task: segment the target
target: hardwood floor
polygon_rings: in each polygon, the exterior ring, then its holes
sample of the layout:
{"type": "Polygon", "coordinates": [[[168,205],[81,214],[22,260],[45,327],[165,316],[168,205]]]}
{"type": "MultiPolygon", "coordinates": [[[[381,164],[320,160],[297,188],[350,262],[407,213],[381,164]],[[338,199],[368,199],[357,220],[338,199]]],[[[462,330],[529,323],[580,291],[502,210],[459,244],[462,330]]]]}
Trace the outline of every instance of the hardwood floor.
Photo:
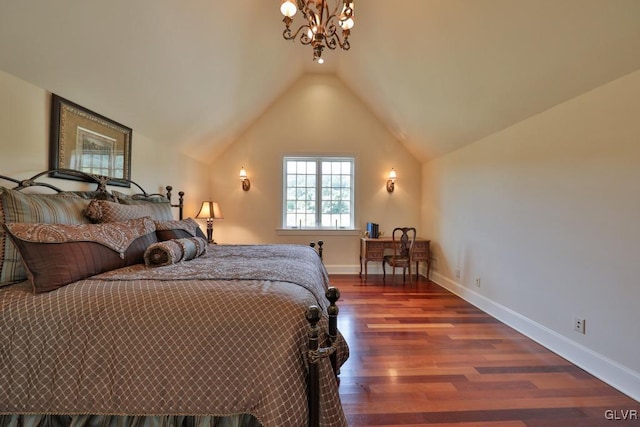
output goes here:
{"type": "Polygon", "coordinates": [[[332,284],[341,290],[339,327],[350,346],[350,357],[341,370],[340,394],[350,426],[424,426],[428,425],[485,426],[640,426],[640,404],[471,305],[443,288],[422,278],[417,284],[382,282],[381,276],[370,275],[366,284],[356,275],[331,275],[332,284]]]}

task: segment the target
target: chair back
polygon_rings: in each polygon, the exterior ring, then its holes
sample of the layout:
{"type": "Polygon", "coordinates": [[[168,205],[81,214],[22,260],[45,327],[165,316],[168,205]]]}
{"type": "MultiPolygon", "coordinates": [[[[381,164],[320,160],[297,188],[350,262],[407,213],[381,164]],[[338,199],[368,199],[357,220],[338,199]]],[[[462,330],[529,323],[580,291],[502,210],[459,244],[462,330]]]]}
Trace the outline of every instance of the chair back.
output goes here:
{"type": "Polygon", "coordinates": [[[413,252],[413,248],[416,238],[416,229],[413,227],[395,227],[392,233],[392,237],[394,250],[394,258],[403,258],[410,260],[413,252]]]}

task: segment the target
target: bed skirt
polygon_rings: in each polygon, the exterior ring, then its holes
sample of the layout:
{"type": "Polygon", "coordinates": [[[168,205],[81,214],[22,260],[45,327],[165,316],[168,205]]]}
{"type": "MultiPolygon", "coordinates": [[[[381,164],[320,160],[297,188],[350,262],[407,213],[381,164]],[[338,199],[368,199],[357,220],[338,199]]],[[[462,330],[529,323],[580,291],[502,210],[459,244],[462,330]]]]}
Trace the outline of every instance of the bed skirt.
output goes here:
{"type": "Polygon", "coordinates": [[[0,415],[0,427],[262,427],[254,416],[247,414],[242,414],[225,417],[201,416],[123,416],[101,415],[76,415],[72,416],[62,415],[0,415]]]}

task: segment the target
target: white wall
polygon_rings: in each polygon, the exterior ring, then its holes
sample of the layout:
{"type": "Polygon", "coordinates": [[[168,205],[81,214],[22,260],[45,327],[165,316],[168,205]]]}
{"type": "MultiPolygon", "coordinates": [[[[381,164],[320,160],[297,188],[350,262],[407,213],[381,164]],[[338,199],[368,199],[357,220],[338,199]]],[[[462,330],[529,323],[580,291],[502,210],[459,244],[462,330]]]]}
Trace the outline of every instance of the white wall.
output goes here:
{"type": "MultiPolygon", "coordinates": [[[[45,90],[30,84],[0,70],[0,174],[16,178],[26,178],[49,168],[49,133],[51,94],[45,90]]],[[[166,185],[173,185],[176,203],[178,191],[184,191],[186,195],[185,215],[195,216],[201,200],[208,192],[208,169],[205,165],[179,153],[175,150],[155,143],[134,130],[132,137],[132,179],[149,192],[161,192],[166,185]]],[[[56,179],[54,184],[65,189],[83,188],[84,184],[73,181],[56,179]]],[[[125,192],[124,188],[115,188],[125,192]]],[[[92,106],[84,106],[90,110],[92,106]]],[[[9,185],[5,181],[1,185],[9,185]]]]}
{"type": "Polygon", "coordinates": [[[351,155],[356,157],[356,225],[364,230],[367,221],[377,222],[388,235],[394,226],[411,225],[419,227],[420,213],[421,165],[387,130],[362,102],[334,75],[306,75],[293,84],[246,132],[213,163],[211,168],[212,190],[211,197],[220,203],[225,219],[214,223],[214,238],[221,243],[307,243],[312,240],[322,239],[326,242],[325,263],[331,272],[358,272],[359,258],[359,233],[337,232],[333,233],[291,232],[285,235],[276,231],[281,226],[282,204],[282,181],[283,155],[351,155]],[[390,195],[386,190],[386,180],[391,167],[396,169],[398,175],[395,192],[390,195]],[[246,169],[252,184],[249,192],[242,191],[238,175],[243,165],[246,169]]]}
{"type": "Polygon", "coordinates": [[[640,263],[638,245],[640,240],[640,70],[466,147],[423,166],[423,228],[433,238],[438,264],[434,279],[525,332],[634,397],[640,400],[640,263]],[[574,315],[586,318],[586,336],[572,331],[574,315]],[[476,276],[481,278],[480,287],[475,286],[476,276]],[[455,270],[460,269],[460,278],[456,278],[455,270]]]}

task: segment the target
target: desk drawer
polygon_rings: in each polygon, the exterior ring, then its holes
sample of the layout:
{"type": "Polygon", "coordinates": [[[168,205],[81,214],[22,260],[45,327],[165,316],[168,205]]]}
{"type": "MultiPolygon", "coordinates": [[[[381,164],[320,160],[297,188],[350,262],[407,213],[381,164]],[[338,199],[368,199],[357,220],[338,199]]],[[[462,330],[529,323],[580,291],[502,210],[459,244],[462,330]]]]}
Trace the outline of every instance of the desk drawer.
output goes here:
{"type": "Polygon", "coordinates": [[[418,241],[414,243],[413,254],[413,258],[417,261],[427,261],[429,254],[429,242],[422,241],[418,241]]]}
{"type": "Polygon", "coordinates": [[[425,252],[427,251],[428,243],[429,242],[420,241],[416,241],[414,244],[414,251],[420,251],[425,252]]]}
{"type": "Polygon", "coordinates": [[[385,242],[379,241],[378,242],[374,241],[369,241],[367,244],[367,250],[370,254],[373,251],[382,251],[385,247],[385,242]]]}

